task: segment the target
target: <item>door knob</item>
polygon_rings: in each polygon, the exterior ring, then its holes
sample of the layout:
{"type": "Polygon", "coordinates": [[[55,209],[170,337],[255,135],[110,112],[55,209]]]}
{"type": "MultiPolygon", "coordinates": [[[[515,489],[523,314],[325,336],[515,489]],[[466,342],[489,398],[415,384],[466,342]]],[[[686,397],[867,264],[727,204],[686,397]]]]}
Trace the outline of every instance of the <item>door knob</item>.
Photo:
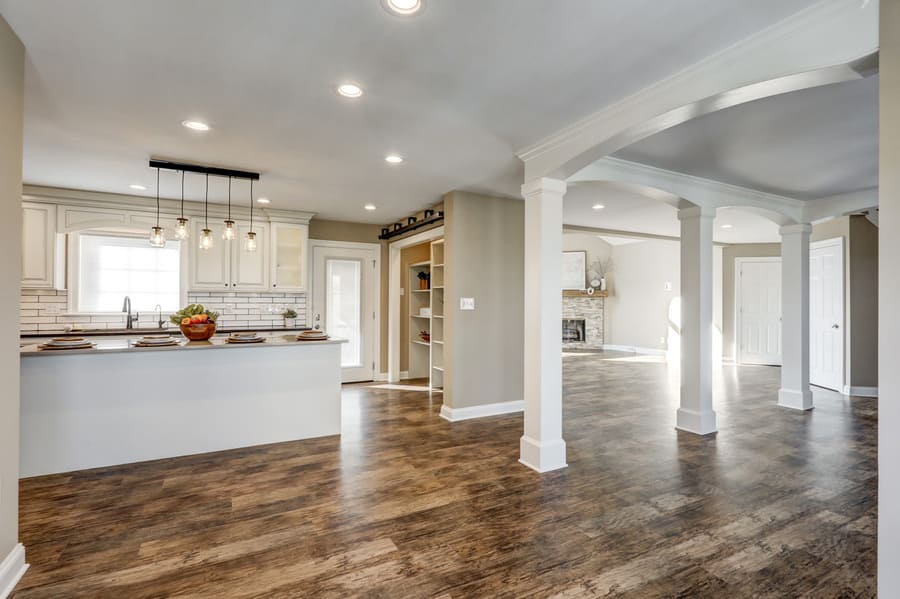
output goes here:
{"type": "Polygon", "coordinates": [[[834,329],[839,329],[839,325],[837,324],[833,324],[832,327],[834,329]]]}

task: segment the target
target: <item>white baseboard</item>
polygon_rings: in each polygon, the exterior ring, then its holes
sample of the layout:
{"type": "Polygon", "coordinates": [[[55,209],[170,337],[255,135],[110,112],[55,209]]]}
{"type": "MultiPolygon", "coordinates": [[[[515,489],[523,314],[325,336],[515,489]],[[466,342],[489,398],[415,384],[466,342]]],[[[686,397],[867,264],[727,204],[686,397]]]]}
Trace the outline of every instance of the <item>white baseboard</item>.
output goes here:
{"type": "Polygon", "coordinates": [[[4,559],[0,564],[0,599],[4,599],[10,595],[19,581],[22,577],[29,566],[25,561],[25,547],[19,542],[4,559]]]}
{"type": "Polygon", "coordinates": [[[400,379],[403,380],[407,380],[410,378],[409,373],[408,371],[401,371],[400,374],[400,379]]]}
{"type": "Polygon", "coordinates": [[[477,418],[521,412],[524,410],[524,400],[487,404],[475,406],[459,408],[452,408],[443,404],[439,415],[446,420],[453,422],[477,418]]]}
{"type": "Polygon", "coordinates": [[[608,344],[604,344],[601,349],[605,350],[620,351],[624,352],[651,355],[666,355],[668,351],[664,349],[648,348],[633,346],[616,345],[608,344]]]}
{"type": "MultiPolygon", "coordinates": [[[[374,382],[389,382],[389,373],[385,372],[375,374],[374,382]]],[[[404,380],[409,378],[409,374],[408,371],[401,371],[400,374],[400,380],[404,380]]]]}
{"type": "Polygon", "coordinates": [[[842,394],[844,395],[861,397],[874,398],[878,398],[878,387],[873,387],[851,386],[846,385],[843,387],[842,394]]]}

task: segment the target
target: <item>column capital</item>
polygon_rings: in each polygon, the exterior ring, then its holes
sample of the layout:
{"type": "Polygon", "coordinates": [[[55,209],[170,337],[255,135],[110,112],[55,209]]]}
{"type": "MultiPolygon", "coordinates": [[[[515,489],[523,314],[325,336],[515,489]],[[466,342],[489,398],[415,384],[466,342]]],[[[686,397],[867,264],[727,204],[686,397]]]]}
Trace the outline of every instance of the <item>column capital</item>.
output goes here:
{"type": "Polygon", "coordinates": [[[678,209],[678,220],[684,220],[696,218],[714,218],[716,213],[716,209],[712,207],[695,205],[678,209]]]}
{"type": "Polygon", "coordinates": [[[812,228],[811,224],[805,223],[797,224],[785,225],[779,228],[779,233],[783,236],[789,235],[804,234],[809,234],[812,232],[812,228]]]}
{"type": "Polygon", "coordinates": [[[534,195],[546,193],[562,196],[566,193],[567,187],[566,181],[558,179],[548,178],[537,178],[522,185],[521,190],[522,195],[526,198],[534,195]]]}

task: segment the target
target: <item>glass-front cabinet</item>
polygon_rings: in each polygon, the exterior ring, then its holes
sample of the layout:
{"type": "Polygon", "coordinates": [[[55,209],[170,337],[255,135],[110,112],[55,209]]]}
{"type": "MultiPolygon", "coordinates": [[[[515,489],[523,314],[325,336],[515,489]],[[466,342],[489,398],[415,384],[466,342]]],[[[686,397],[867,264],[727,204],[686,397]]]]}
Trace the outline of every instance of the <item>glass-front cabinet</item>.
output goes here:
{"type": "Polygon", "coordinates": [[[270,287],[272,291],[295,292],[302,292],[306,290],[307,284],[307,263],[308,225],[284,223],[270,223],[270,287]]]}

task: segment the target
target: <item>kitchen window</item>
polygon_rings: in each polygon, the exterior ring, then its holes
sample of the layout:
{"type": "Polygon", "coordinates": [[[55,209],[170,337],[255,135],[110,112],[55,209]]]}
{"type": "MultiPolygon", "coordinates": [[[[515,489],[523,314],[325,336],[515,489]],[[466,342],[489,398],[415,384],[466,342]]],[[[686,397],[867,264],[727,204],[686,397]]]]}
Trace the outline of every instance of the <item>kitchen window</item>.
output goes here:
{"type": "Polygon", "coordinates": [[[150,246],[145,235],[135,236],[120,234],[83,232],[76,235],[74,246],[73,297],[74,301],[72,307],[76,313],[88,314],[121,312],[125,295],[130,297],[133,311],[152,312],[158,304],[164,312],[176,312],[180,306],[181,276],[181,243],[176,240],[167,241],[165,247],[159,248],[150,246]]]}

